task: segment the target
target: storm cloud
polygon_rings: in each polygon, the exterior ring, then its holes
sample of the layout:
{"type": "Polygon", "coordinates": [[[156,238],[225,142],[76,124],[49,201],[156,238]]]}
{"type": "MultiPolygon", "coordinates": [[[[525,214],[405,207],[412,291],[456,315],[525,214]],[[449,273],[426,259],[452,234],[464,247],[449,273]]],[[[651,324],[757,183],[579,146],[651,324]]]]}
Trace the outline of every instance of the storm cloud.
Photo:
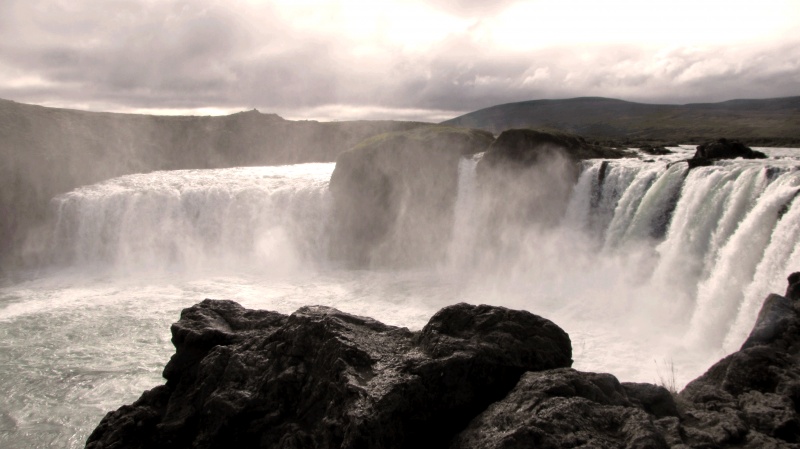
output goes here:
{"type": "MultiPolygon", "coordinates": [[[[292,118],[323,119],[392,118],[438,121],[494,104],[533,99],[602,96],[644,102],[679,103],[787,96],[800,93],[800,46],[800,7],[791,2],[771,1],[767,7],[785,9],[754,14],[751,23],[729,2],[718,2],[719,10],[685,10],[686,15],[718,15],[642,24],[651,12],[623,8],[632,2],[616,2],[616,10],[581,11],[586,2],[558,11],[552,2],[438,0],[431,2],[373,2],[165,0],[92,0],[70,1],[6,0],[0,4],[0,98],[52,106],[108,111],[172,113],[222,113],[254,108],[292,118]],[[708,22],[707,33],[694,31],[708,22]]],[[[673,2],[677,8],[690,3],[673,2]]]]}

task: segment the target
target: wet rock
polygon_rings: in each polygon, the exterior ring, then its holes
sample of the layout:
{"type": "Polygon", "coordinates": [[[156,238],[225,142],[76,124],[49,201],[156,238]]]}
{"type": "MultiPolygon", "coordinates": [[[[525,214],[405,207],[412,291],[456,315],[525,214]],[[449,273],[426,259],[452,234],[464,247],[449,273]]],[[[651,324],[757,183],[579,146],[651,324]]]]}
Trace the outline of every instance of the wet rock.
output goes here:
{"type": "Polygon", "coordinates": [[[672,154],[672,151],[663,146],[655,146],[647,144],[642,145],[638,148],[644,153],[651,155],[663,155],[672,154]]]}
{"type": "Polygon", "coordinates": [[[767,155],[759,151],[754,150],[737,141],[730,141],[722,137],[715,142],[707,142],[696,147],[696,151],[693,157],[678,162],[686,162],[690,169],[713,165],[715,160],[722,159],[733,159],[737,158],[752,159],[760,159],[767,158],[767,155]]]}
{"type": "Polygon", "coordinates": [[[528,167],[536,164],[547,158],[553,157],[553,153],[558,153],[574,161],[586,159],[603,158],[619,158],[633,156],[629,152],[599,145],[589,143],[581,136],[565,133],[528,129],[510,129],[502,132],[487,151],[479,166],[490,168],[498,165],[528,167]]]}
{"type": "Polygon", "coordinates": [[[370,139],[339,155],[329,184],[333,199],[333,224],[331,244],[331,257],[347,265],[359,267],[382,266],[417,266],[439,260],[444,254],[452,227],[453,210],[458,189],[458,166],[462,157],[486,150],[494,138],[489,132],[438,126],[430,126],[406,132],[384,134],[370,139]]]}
{"type": "Polygon", "coordinates": [[[713,160],[705,158],[692,158],[684,160],[688,163],[689,169],[700,167],[709,166],[713,165],[713,160]]]}
{"type": "Polygon", "coordinates": [[[767,157],[763,152],[755,151],[738,141],[721,138],[714,142],[708,142],[697,146],[696,152],[694,156],[695,159],[734,159],[740,157],[746,159],[761,159],[767,157]]]}
{"type": "MultiPolygon", "coordinates": [[[[489,148],[476,166],[477,176],[486,209],[481,211],[481,216],[489,217],[486,227],[489,231],[484,239],[496,246],[502,244],[491,231],[496,229],[513,230],[518,226],[541,225],[555,227],[560,221],[580,172],[579,160],[594,158],[619,158],[633,155],[624,151],[588,143],[582,137],[571,134],[528,129],[513,129],[502,132],[489,148]]],[[[516,241],[517,236],[507,235],[499,240],[516,241]]]]}
{"type": "Polygon", "coordinates": [[[172,330],[177,352],[166,371],[167,384],[145,393],[137,402],[108,414],[87,441],[87,448],[253,448],[258,447],[379,448],[444,447],[472,418],[512,389],[524,372],[570,366],[571,348],[567,334],[550,322],[531,313],[486,306],[454,305],[437,313],[423,330],[416,333],[325,307],[303,307],[290,316],[246,310],[229,301],[206,301],[186,310],[172,330]]]}

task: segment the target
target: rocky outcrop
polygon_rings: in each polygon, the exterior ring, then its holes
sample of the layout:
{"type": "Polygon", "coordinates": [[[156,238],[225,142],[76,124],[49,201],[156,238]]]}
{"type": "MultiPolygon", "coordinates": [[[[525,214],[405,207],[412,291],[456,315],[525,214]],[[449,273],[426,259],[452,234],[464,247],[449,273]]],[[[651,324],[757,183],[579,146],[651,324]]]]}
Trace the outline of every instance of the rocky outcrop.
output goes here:
{"type": "Polygon", "coordinates": [[[715,160],[740,158],[749,159],[762,159],[768,157],[763,152],[753,150],[738,141],[730,141],[724,138],[721,138],[714,142],[707,142],[696,147],[696,151],[693,157],[685,160],[688,164],[690,169],[698,167],[713,165],[715,160]]]}
{"type": "Polygon", "coordinates": [[[465,156],[484,151],[493,140],[492,134],[482,131],[443,127],[428,127],[406,132],[384,134],[368,140],[338,156],[330,184],[334,212],[331,252],[333,258],[353,266],[401,266],[423,264],[441,259],[452,228],[453,208],[457,193],[459,160],[465,156]]]}
{"type": "MultiPolygon", "coordinates": [[[[773,293],[765,301],[753,330],[740,350],[722,359],[699,378],[689,383],[679,396],[689,404],[684,414],[684,433],[687,444],[698,447],[703,445],[753,447],[798,447],[800,443],[800,327],[800,302],[773,293]]],[[[793,291],[800,277],[800,273],[793,273],[789,278],[789,291],[793,291]]]]}
{"type": "Polygon", "coordinates": [[[661,145],[656,145],[644,144],[639,147],[640,151],[646,154],[651,155],[664,155],[671,154],[674,152],[661,145]]]}
{"type": "MultiPolygon", "coordinates": [[[[751,334],[741,349],[718,362],[678,394],[656,385],[620,382],[612,375],[571,370],[570,338],[556,325],[531,313],[496,307],[459,304],[441,309],[419,333],[323,307],[305,307],[288,316],[266,311],[249,311],[232,302],[207,300],[184,311],[172,330],[176,352],[163,373],[168,383],[144,393],[138,401],[108,414],[89,438],[86,448],[304,448],[573,448],[798,448],[800,442],[800,305],[793,296],[769,295],[751,334]]],[[[800,272],[789,276],[791,293],[800,285],[800,272]]]]}
{"type": "Polygon", "coordinates": [[[738,141],[730,141],[722,137],[715,142],[708,142],[697,146],[694,159],[733,159],[737,158],[752,159],[760,159],[768,157],[760,151],[755,151],[738,141]]]}
{"type": "Polygon", "coordinates": [[[571,347],[568,335],[552,323],[530,313],[496,307],[459,304],[440,310],[419,333],[323,307],[304,307],[288,317],[272,312],[247,310],[233,302],[207,300],[184,311],[172,330],[176,352],[165,369],[166,384],[144,393],[138,401],[108,414],[89,438],[86,448],[247,448],[268,447],[303,448],[389,448],[444,447],[470,419],[510,391],[524,372],[571,366],[571,347]]]}
{"type": "Polygon", "coordinates": [[[515,242],[521,237],[513,235],[497,236],[494,232],[498,229],[514,231],[517,227],[526,227],[532,224],[550,226],[558,224],[564,212],[580,171],[579,160],[594,158],[618,158],[628,156],[627,152],[588,143],[582,137],[570,134],[529,129],[514,129],[502,132],[492,144],[477,165],[477,174],[484,200],[480,205],[485,209],[479,214],[490,221],[483,226],[487,232],[483,240],[502,245],[502,241],[515,242]]]}
{"type": "Polygon", "coordinates": [[[586,159],[607,158],[619,158],[632,156],[626,152],[621,150],[588,143],[583,137],[571,134],[530,129],[511,129],[501,133],[488,150],[481,162],[482,171],[496,166],[515,167],[529,167],[553,157],[557,153],[574,161],[586,159]]]}

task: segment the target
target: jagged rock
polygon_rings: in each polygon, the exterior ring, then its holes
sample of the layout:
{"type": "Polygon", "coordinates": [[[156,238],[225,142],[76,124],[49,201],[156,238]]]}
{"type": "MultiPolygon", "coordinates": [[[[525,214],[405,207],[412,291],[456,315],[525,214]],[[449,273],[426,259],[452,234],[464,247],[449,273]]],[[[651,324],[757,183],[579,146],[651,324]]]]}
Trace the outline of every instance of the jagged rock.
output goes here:
{"type": "Polygon", "coordinates": [[[529,448],[565,448],[569,447],[614,448],[667,448],[666,441],[653,421],[653,417],[637,407],[628,399],[625,388],[610,374],[583,373],[570,369],[560,369],[534,373],[526,373],[514,389],[503,400],[496,403],[472,421],[467,429],[459,435],[450,449],[529,448]]]}
{"type": "MultiPolygon", "coordinates": [[[[718,362],[677,395],[653,384],[621,383],[611,374],[584,373],[571,369],[570,338],[554,324],[530,313],[489,306],[454,305],[440,310],[419,333],[323,307],[304,307],[289,316],[263,311],[249,311],[232,302],[207,300],[184,311],[172,330],[176,352],[164,372],[167,383],[144,393],[139,400],[107,415],[87,441],[87,448],[303,448],[572,448],[800,448],[800,303],[775,294],[767,297],[753,331],[741,349],[718,362]]],[[[789,276],[790,285],[798,284],[800,273],[789,276]]]]}
{"type": "Polygon", "coordinates": [[[145,393],[137,402],[108,414],[89,438],[86,448],[254,448],[258,447],[381,448],[444,447],[469,420],[511,390],[524,372],[564,367],[571,365],[570,338],[553,323],[529,313],[488,306],[453,305],[434,315],[422,331],[416,333],[324,307],[304,307],[288,317],[273,312],[249,311],[232,302],[207,300],[182,312],[181,320],[172,328],[176,351],[165,372],[167,384],[145,393]]]}
{"type": "Polygon", "coordinates": [[[763,344],[768,344],[773,341],[787,331],[793,320],[794,309],[791,301],[785,297],[775,294],[770,294],[765,300],[760,311],[754,327],[742,347],[744,349],[763,344]]]}
{"type": "Polygon", "coordinates": [[[384,134],[368,140],[339,155],[329,186],[333,197],[333,237],[331,241],[331,257],[354,266],[394,266],[417,265],[438,260],[443,256],[452,228],[452,216],[458,185],[458,167],[460,158],[485,150],[493,140],[493,136],[485,131],[433,126],[406,132],[384,134]]]}
{"type": "MultiPolygon", "coordinates": [[[[689,444],[707,443],[718,446],[740,444],[744,447],[799,447],[800,439],[800,365],[800,303],[772,293],[765,301],[753,330],[740,350],[722,359],[700,377],[689,383],[680,395],[691,406],[683,423],[689,444]]],[[[798,278],[794,274],[789,277],[790,282],[798,278]]]]}

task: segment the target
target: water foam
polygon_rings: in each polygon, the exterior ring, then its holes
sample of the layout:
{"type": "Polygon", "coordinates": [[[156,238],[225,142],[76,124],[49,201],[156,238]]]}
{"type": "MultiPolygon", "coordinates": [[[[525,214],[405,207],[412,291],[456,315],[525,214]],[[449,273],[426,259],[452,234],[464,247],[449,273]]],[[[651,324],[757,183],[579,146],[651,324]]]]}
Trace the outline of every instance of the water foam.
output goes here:
{"type": "Polygon", "coordinates": [[[169,326],[180,310],[206,297],[231,298],[247,306],[290,312],[305,304],[322,304],[418,330],[438,308],[460,301],[528,309],[553,320],[571,334],[576,369],[611,372],[626,381],[656,382],[668,363],[676,368],[678,386],[697,376],[725,351],[733,350],[743,341],[767,292],[782,292],[786,273],[800,269],[800,201],[795,199],[800,181],[799,163],[790,150],[765,150],[781,157],[762,161],[730,161],[689,171],[675,160],[687,157],[688,149],[675,149],[679,153],[650,162],[639,159],[585,162],[559,226],[515,222],[513,232],[484,217],[489,199],[483,198],[474,160],[462,160],[452,236],[446,260],[435,269],[367,271],[337,269],[326,262],[327,222],[331,199],[326,186],[334,164],[161,172],[120,177],[54,198],[54,258],[60,268],[47,276],[0,289],[0,371],[0,395],[10,399],[0,406],[0,445],[7,447],[79,447],[105,411],[134,400],[140,391],[159,382],[161,369],[171,353],[169,326]],[[486,232],[502,233],[502,252],[493,246],[486,232]]]}

